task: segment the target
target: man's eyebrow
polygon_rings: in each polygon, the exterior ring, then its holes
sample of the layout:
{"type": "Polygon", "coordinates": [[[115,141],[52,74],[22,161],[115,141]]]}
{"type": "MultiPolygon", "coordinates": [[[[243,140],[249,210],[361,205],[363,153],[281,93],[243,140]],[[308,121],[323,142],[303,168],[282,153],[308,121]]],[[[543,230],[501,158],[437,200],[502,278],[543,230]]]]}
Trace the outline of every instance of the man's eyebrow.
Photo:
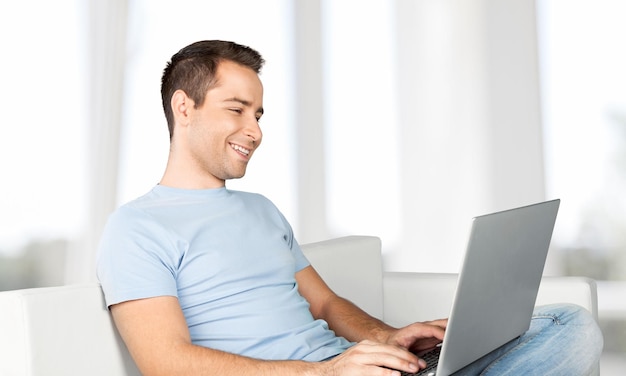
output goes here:
{"type": "MultiPolygon", "coordinates": [[[[224,102],[236,102],[246,107],[250,107],[252,105],[250,101],[246,100],[237,97],[234,97],[226,99],[225,98],[224,102]]],[[[259,107],[256,111],[257,113],[264,114],[264,110],[263,107],[259,107]]]]}

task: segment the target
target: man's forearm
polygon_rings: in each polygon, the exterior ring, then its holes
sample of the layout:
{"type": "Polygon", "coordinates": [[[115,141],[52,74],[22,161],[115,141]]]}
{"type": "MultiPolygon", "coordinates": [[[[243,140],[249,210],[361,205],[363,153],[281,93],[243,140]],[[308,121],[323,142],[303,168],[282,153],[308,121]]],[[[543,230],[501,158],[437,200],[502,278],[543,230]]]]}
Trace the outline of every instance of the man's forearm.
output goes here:
{"type": "Polygon", "coordinates": [[[191,344],[181,344],[171,349],[167,356],[160,357],[157,361],[153,359],[143,362],[136,358],[142,374],[152,376],[169,375],[229,375],[234,374],[242,376],[253,375],[257,376],[262,375],[274,376],[287,375],[325,375],[326,371],[323,364],[301,361],[273,361],[256,359],[207,348],[191,344]]]}
{"type": "Polygon", "coordinates": [[[319,313],[319,317],[328,322],[329,326],[336,334],[354,342],[358,342],[366,339],[382,343],[386,343],[391,333],[396,329],[392,327],[366,313],[350,301],[338,296],[336,296],[325,304],[323,309],[319,313]]]}

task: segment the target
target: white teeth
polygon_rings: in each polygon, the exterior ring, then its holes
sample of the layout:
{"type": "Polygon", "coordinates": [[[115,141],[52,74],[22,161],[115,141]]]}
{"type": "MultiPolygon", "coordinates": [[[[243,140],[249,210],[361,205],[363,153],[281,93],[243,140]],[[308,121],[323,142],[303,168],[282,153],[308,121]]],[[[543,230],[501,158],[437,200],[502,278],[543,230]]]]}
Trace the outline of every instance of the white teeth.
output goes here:
{"type": "Polygon", "coordinates": [[[249,155],[250,151],[251,150],[242,147],[238,145],[231,144],[231,147],[235,150],[240,152],[246,155],[249,155]]]}

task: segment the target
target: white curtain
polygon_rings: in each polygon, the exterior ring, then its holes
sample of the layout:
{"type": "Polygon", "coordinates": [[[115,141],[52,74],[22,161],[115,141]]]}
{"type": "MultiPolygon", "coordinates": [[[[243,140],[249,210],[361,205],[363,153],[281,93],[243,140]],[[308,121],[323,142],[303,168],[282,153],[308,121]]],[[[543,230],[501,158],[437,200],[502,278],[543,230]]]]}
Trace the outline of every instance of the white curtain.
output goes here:
{"type": "Polygon", "coordinates": [[[463,254],[471,216],[539,201],[545,199],[542,131],[539,100],[539,84],[534,2],[523,0],[498,1],[494,0],[410,0],[354,2],[324,1],[330,19],[323,19],[324,31],[330,35],[323,46],[325,74],[333,75],[324,95],[329,96],[326,149],[333,157],[327,164],[341,167],[327,170],[330,231],[335,234],[368,233],[383,237],[386,270],[437,271],[456,272],[463,254]],[[343,27],[351,16],[355,18],[350,28],[343,27]],[[349,88],[332,86],[343,80],[349,88]]]}
{"type": "Polygon", "coordinates": [[[88,119],[88,179],[88,207],[84,234],[82,240],[68,251],[66,277],[68,283],[74,283],[95,280],[95,261],[97,247],[102,230],[108,216],[117,205],[116,199],[118,183],[120,131],[124,99],[124,73],[126,61],[126,51],[128,8],[128,0],[111,0],[105,1],[91,0],[85,10],[89,21],[87,28],[86,49],[88,53],[88,94],[89,98],[88,119]]]}

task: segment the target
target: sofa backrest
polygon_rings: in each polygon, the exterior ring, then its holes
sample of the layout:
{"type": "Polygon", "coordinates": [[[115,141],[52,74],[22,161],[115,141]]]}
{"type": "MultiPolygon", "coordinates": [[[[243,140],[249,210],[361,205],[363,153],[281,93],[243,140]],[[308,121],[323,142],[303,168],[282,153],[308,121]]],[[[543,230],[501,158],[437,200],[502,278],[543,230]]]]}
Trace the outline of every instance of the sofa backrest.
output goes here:
{"type": "Polygon", "coordinates": [[[371,315],[382,320],[383,316],[383,274],[381,254],[381,241],[378,237],[368,236],[348,236],[314,243],[307,244],[302,246],[304,253],[319,274],[335,293],[349,300],[371,315]]]}
{"type": "Polygon", "coordinates": [[[0,375],[13,376],[38,376],[42,375],[59,376],[86,375],[102,376],[121,375],[140,375],[118,334],[114,327],[99,284],[91,284],[19,290],[0,293],[0,375]]]}
{"type": "MultiPolygon", "coordinates": [[[[132,376],[140,374],[115,328],[108,310],[99,283],[29,289],[0,292],[0,376],[71,376],[75,375],[104,376],[132,376]]],[[[365,310],[382,318],[382,272],[379,239],[374,237],[351,236],[301,246],[306,256],[333,290],[351,300],[365,310]]]]}

